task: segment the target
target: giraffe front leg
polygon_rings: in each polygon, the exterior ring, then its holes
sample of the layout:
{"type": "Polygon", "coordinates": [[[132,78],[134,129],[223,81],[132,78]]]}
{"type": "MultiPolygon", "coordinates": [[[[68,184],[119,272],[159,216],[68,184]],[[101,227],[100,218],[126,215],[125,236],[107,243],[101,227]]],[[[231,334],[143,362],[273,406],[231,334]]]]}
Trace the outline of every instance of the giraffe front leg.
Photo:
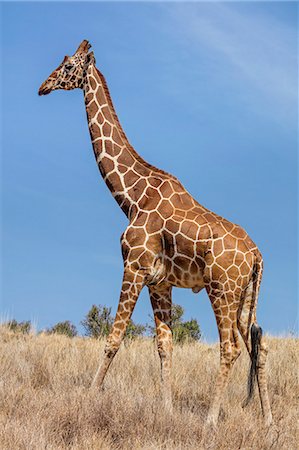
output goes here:
{"type": "Polygon", "coordinates": [[[104,359],[97,371],[92,383],[92,387],[101,386],[103,382],[108,369],[113,359],[119,348],[124,336],[130,319],[144,282],[144,275],[130,266],[126,267],[124,272],[122,286],[118,308],[112,329],[107,339],[104,352],[104,359]]]}
{"type": "Polygon", "coordinates": [[[161,364],[162,393],[163,403],[168,410],[172,410],[171,372],[172,366],[172,343],[171,320],[171,310],[172,304],[171,295],[172,287],[163,283],[159,285],[149,286],[149,290],[150,298],[154,314],[156,329],[158,350],[160,358],[161,364]]]}

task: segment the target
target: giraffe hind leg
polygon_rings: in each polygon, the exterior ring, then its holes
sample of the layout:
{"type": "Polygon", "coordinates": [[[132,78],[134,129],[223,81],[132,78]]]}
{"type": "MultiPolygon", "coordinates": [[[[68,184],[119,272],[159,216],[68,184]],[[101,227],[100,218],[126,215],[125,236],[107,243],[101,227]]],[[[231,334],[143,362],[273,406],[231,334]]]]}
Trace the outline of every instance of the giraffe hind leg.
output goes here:
{"type": "Polygon", "coordinates": [[[224,392],[228,382],[229,375],[234,364],[241,352],[237,324],[237,312],[235,307],[234,296],[232,293],[221,292],[213,293],[213,289],[211,292],[208,292],[213,308],[216,317],[220,340],[220,367],[216,381],[214,397],[210,406],[206,424],[211,425],[215,428],[217,423],[221,404],[224,392]]]}

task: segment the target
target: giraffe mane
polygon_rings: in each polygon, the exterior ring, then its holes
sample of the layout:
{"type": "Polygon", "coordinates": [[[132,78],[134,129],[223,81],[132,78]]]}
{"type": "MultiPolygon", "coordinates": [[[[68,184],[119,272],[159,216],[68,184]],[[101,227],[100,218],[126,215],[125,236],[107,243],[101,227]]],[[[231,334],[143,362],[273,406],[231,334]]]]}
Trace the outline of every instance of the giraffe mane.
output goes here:
{"type": "Polygon", "coordinates": [[[100,78],[103,86],[106,97],[111,108],[113,118],[118,128],[122,138],[125,142],[127,146],[128,150],[129,150],[136,160],[145,166],[149,169],[158,174],[160,174],[169,178],[181,185],[180,181],[176,177],[169,173],[161,169],[160,169],[144,160],[135,150],[133,146],[129,142],[118,119],[108,87],[106,80],[103,74],[99,71],[97,67],[95,67],[96,71],[100,78]]]}

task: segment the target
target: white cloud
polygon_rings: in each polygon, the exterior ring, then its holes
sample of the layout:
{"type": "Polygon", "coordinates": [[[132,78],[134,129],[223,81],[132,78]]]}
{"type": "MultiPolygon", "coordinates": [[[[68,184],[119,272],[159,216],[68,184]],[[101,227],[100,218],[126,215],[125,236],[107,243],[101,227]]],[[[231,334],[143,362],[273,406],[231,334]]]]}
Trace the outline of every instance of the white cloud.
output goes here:
{"type": "Polygon", "coordinates": [[[237,80],[243,79],[258,91],[259,95],[265,96],[270,105],[275,104],[275,110],[279,109],[281,118],[287,118],[290,113],[295,114],[296,109],[298,92],[297,51],[296,47],[297,37],[295,28],[269,14],[262,12],[258,7],[241,9],[238,4],[230,3],[200,4],[176,4],[169,10],[176,23],[182,37],[186,39],[193,48],[201,49],[205,48],[226,66],[230,66],[229,75],[237,80]]]}

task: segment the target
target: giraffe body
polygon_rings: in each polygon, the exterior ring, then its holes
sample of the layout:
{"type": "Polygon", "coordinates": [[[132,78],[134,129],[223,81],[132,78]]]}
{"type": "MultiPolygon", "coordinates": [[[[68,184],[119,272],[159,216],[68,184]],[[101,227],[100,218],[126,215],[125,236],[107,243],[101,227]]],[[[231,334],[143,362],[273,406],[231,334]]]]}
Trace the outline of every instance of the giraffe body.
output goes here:
{"type": "MultiPolygon", "coordinates": [[[[39,94],[46,94],[56,89],[83,88],[89,129],[96,161],[103,177],[113,196],[128,218],[129,224],[121,238],[124,272],[119,304],[113,328],[107,340],[104,359],[95,377],[94,384],[100,385],[121,342],[140,292],[144,285],[148,287],[156,324],[158,348],[161,360],[164,404],[171,408],[171,368],[172,346],[171,323],[171,295],[173,287],[189,288],[196,293],[205,288],[209,296],[216,318],[220,340],[220,369],[216,384],[215,396],[207,420],[215,425],[218,417],[223,392],[227,382],[229,372],[240,353],[239,331],[251,356],[250,328],[256,323],[256,305],[262,274],[262,257],[257,247],[243,229],[203,207],[192,197],[175,177],[151,165],[142,159],[130,144],[117,118],[105,79],[95,66],[95,60],[88,41],[83,41],[74,56],[65,58],[62,63],[41,86],[39,94]]],[[[256,371],[262,407],[266,422],[270,424],[272,419],[267,390],[265,368],[267,349],[262,337],[259,343],[259,357],[256,371]]]]}

